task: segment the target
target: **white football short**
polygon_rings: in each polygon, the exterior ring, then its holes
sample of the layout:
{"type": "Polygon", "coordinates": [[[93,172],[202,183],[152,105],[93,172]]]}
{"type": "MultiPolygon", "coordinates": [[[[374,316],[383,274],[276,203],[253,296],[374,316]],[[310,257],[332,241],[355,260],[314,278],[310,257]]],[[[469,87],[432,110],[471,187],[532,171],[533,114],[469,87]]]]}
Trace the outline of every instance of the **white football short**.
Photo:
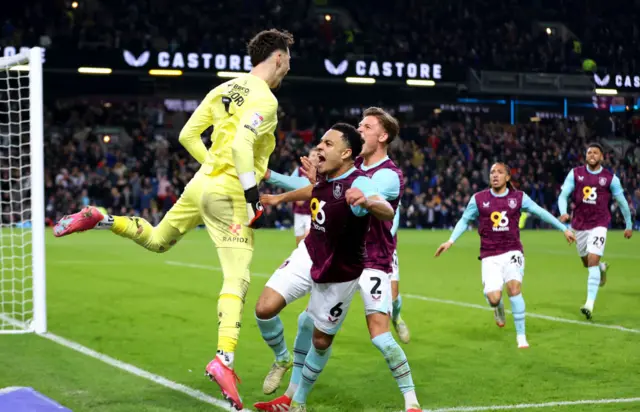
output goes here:
{"type": "Polygon", "coordinates": [[[607,228],[603,227],[596,227],[592,229],[581,231],[575,231],[577,250],[580,257],[586,256],[589,254],[594,254],[602,257],[604,253],[607,236],[607,228]]]}
{"type": "Polygon", "coordinates": [[[310,230],[311,226],[311,215],[309,215],[294,213],[294,233],[296,237],[304,236],[310,230]]]}
{"type": "Polygon", "coordinates": [[[484,289],[484,294],[496,291],[501,291],[506,283],[512,280],[516,280],[522,283],[524,274],[525,263],[525,259],[521,251],[513,251],[502,254],[482,259],[482,281],[484,289]]]}
{"type": "Polygon", "coordinates": [[[310,298],[307,309],[307,313],[314,320],[314,324],[317,329],[329,335],[335,335],[339,330],[345,318],[353,298],[358,288],[358,279],[347,282],[335,283],[316,283],[312,280],[310,272],[312,265],[311,259],[308,253],[305,242],[300,242],[299,246],[294,250],[290,256],[274,273],[265,285],[280,294],[288,304],[310,293],[310,298]]]}
{"type": "Polygon", "coordinates": [[[394,281],[399,282],[400,278],[399,273],[399,263],[398,258],[397,249],[393,251],[392,266],[392,271],[390,277],[391,277],[391,281],[394,281]]]}
{"type": "Polygon", "coordinates": [[[375,313],[391,314],[392,310],[392,296],[390,275],[382,271],[374,269],[365,269],[359,280],[359,285],[361,296],[363,300],[365,309],[365,314],[368,315],[375,313]]]}

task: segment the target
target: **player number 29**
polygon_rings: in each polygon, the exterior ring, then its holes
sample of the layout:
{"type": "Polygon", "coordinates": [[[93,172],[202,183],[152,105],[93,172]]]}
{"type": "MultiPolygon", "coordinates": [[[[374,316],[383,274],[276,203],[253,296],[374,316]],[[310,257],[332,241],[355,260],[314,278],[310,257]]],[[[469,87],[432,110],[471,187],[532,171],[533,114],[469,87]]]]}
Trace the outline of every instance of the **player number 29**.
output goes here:
{"type": "Polygon", "coordinates": [[[602,237],[595,236],[593,241],[593,245],[600,248],[604,245],[605,241],[605,239],[606,238],[602,237]]]}

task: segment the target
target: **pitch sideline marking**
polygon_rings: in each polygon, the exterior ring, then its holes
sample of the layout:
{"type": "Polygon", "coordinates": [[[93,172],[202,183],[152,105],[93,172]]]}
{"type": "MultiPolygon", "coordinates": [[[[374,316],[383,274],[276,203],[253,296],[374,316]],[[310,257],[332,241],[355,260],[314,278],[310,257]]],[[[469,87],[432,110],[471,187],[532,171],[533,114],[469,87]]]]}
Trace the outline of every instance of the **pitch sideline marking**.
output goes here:
{"type": "MultiPolygon", "coordinates": [[[[625,327],[617,325],[600,324],[600,323],[582,321],[563,318],[527,312],[526,313],[526,317],[537,318],[556,322],[603,328],[617,330],[632,333],[640,333],[640,330],[625,327]]],[[[458,306],[479,309],[489,311],[493,311],[493,309],[489,307],[481,305],[462,302],[435,298],[403,293],[402,296],[413,299],[458,306]]],[[[511,311],[505,309],[505,312],[512,313],[511,311]]]]}
{"type": "MultiPolygon", "coordinates": [[[[542,319],[550,321],[609,329],[632,333],[636,333],[640,334],[640,330],[625,327],[617,325],[600,324],[600,323],[582,321],[563,318],[527,312],[526,315],[528,317],[542,319]]],[[[481,305],[456,301],[429,297],[418,295],[401,293],[403,297],[432,302],[491,311],[494,309],[481,305]]],[[[174,261],[165,261],[165,263],[174,266],[179,266],[197,269],[220,271],[222,270],[220,267],[174,261]]],[[[268,278],[270,276],[266,274],[250,272],[252,276],[268,278]]],[[[506,312],[511,313],[508,309],[506,312]]]]}
{"type": "MultiPolygon", "coordinates": [[[[46,333],[38,335],[68,348],[144,379],[151,381],[160,385],[179,392],[208,404],[224,409],[232,410],[227,403],[219,399],[210,396],[202,392],[149,372],[88,348],[80,344],[51,333],[46,333]]],[[[423,412],[476,412],[496,410],[504,410],[525,409],[542,408],[562,406],[602,404],[631,403],[640,402],[640,398],[616,398],[612,399],[563,401],[540,403],[480,406],[453,407],[434,409],[423,409],[423,412]]],[[[244,409],[240,412],[252,412],[248,409],[244,409]]],[[[0,317],[5,318],[12,319],[0,314],[0,317]]]]}
{"type": "MultiPolygon", "coordinates": [[[[206,403],[225,409],[231,408],[227,403],[195,389],[183,385],[96,351],[52,333],[45,333],[40,336],[68,348],[144,379],[148,380],[206,403]]],[[[505,410],[543,408],[561,406],[626,403],[640,402],[640,398],[616,398],[612,399],[584,400],[521,404],[459,407],[454,407],[434,409],[424,409],[423,412],[475,412],[497,410],[505,410]]],[[[528,316],[554,321],[606,328],[636,333],[640,333],[640,331],[615,325],[605,325],[529,313],[528,316]]],[[[492,309],[481,305],[427,297],[409,294],[402,294],[407,297],[421,300],[492,311],[492,309]]],[[[171,261],[166,261],[168,265],[188,267],[199,269],[222,271],[220,267],[171,261]]],[[[260,277],[269,277],[269,275],[258,273],[251,274],[260,277]]],[[[14,320],[0,313],[0,318],[7,320],[14,320]]],[[[247,408],[241,412],[251,412],[247,408]]]]}
{"type": "MultiPolygon", "coordinates": [[[[570,319],[528,312],[525,314],[528,317],[563,323],[601,328],[606,329],[616,330],[624,332],[640,334],[640,330],[617,325],[611,325],[570,319]]],[[[450,300],[411,294],[407,294],[403,293],[402,296],[407,298],[452,305],[489,311],[494,310],[486,306],[464,302],[450,300]]],[[[209,265],[189,263],[176,261],[165,261],[164,263],[172,266],[185,267],[194,269],[222,271],[221,267],[209,265]]],[[[271,276],[267,274],[251,272],[251,276],[266,278],[271,276]]],[[[512,311],[506,310],[507,314],[512,311]]],[[[64,261],[68,263],[73,261],[64,261]]],[[[74,261],[77,262],[84,262],[82,261],[74,261]]]]}

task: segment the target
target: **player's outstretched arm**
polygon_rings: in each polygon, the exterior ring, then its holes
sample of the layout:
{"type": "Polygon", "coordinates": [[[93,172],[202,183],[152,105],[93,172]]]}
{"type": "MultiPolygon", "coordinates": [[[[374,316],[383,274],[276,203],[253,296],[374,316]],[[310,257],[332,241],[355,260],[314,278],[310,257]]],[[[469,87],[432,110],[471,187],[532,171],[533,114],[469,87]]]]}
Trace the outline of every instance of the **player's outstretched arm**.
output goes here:
{"type": "Polygon", "coordinates": [[[208,94],[193,113],[183,127],[179,135],[179,142],[190,154],[194,158],[201,164],[204,164],[207,154],[207,150],[202,140],[201,136],[204,131],[214,123],[211,107],[210,95],[208,94]]]}
{"type": "Polygon", "coordinates": [[[610,188],[613,196],[617,202],[625,221],[625,226],[624,237],[628,239],[632,237],[633,231],[633,225],[630,208],[628,203],[624,195],[624,191],[621,184],[620,179],[616,176],[614,176],[610,188]]]}
{"type": "Polygon", "coordinates": [[[289,176],[282,174],[269,170],[265,177],[266,182],[288,191],[296,190],[308,186],[310,182],[306,177],[302,177],[298,175],[297,170],[289,176]]]}
{"type": "Polygon", "coordinates": [[[575,234],[564,225],[560,220],[556,218],[550,213],[541,207],[535,202],[527,195],[523,193],[522,209],[538,217],[547,223],[551,224],[553,226],[564,233],[565,237],[569,244],[573,243],[575,240],[575,234]]]}
{"type": "Polygon", "coordinates": [[[292,191],[276,195],[264,195],[260,196],[260,200],[262,204],[274,206],[283,203],[287,203],[297,201],[303,201],[310,200],[312,196],[313,185],[308,185],[306,187],[292,191]]]}
{"type": "Polygon", "coordinates": [[[237,129],[236,134],[231,145],[233,162],[235,166],[237,175],[243,188],[247,206],[247,211],[249,219],[247,225],[255,229],[262,227],[266,224],[266,217],[260,202],[255,171],[254,156],[254,147],[256,140],[261,132],[260,128],[264,126],[261,119],[274,116],[277,109],[277,103],[270,101],[265,101],[244,109],[240,117],[237,129]]]}
{"type": "Polygon", "coordinates": [[[571,170],[566,177],[564,182],[562,186],[561,192],[558,198],[558,204],[560,215],[560,221],[565,224],[570,218],[567,212],[568,206],[568,200],[575,187],[575,183],[573,170],[571,170]]]}
{"type": "Polygon", "coordinates": [[[457,223],[453,230],[449,240],[439,246],[435,253],[434,257],[438,257],[444,252],[448,250],[462,234],[466,231],[468,227],[470,222],[474,221],[478,216],[478,211],[476,202],[474,194],[471,198],[461,218],[457,223]]]}

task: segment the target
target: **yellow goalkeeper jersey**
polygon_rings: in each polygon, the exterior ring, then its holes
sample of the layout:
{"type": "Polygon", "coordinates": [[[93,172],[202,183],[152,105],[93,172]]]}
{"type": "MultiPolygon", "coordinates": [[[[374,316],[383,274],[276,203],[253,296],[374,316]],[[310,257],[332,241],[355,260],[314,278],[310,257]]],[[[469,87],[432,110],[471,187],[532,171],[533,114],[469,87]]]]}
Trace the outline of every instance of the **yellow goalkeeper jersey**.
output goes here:
{"type": "Polygon", "coordinates": [[[180,133],[180,142],[201,165],[200,172],[213,176],[226,175],[229,179],[230,191],[243,191],[237,175],[254,171],[257,183],[262,180],[268,167],[269,158],[275,147],[275,131],[277,123],[277,100],[266,82],[255,76],[248,74],[223,83],[209,92],[189,119],[180,133]],[[207,150],[201,138],[201,133],[213,125],[212,146],[207,150]]]}

